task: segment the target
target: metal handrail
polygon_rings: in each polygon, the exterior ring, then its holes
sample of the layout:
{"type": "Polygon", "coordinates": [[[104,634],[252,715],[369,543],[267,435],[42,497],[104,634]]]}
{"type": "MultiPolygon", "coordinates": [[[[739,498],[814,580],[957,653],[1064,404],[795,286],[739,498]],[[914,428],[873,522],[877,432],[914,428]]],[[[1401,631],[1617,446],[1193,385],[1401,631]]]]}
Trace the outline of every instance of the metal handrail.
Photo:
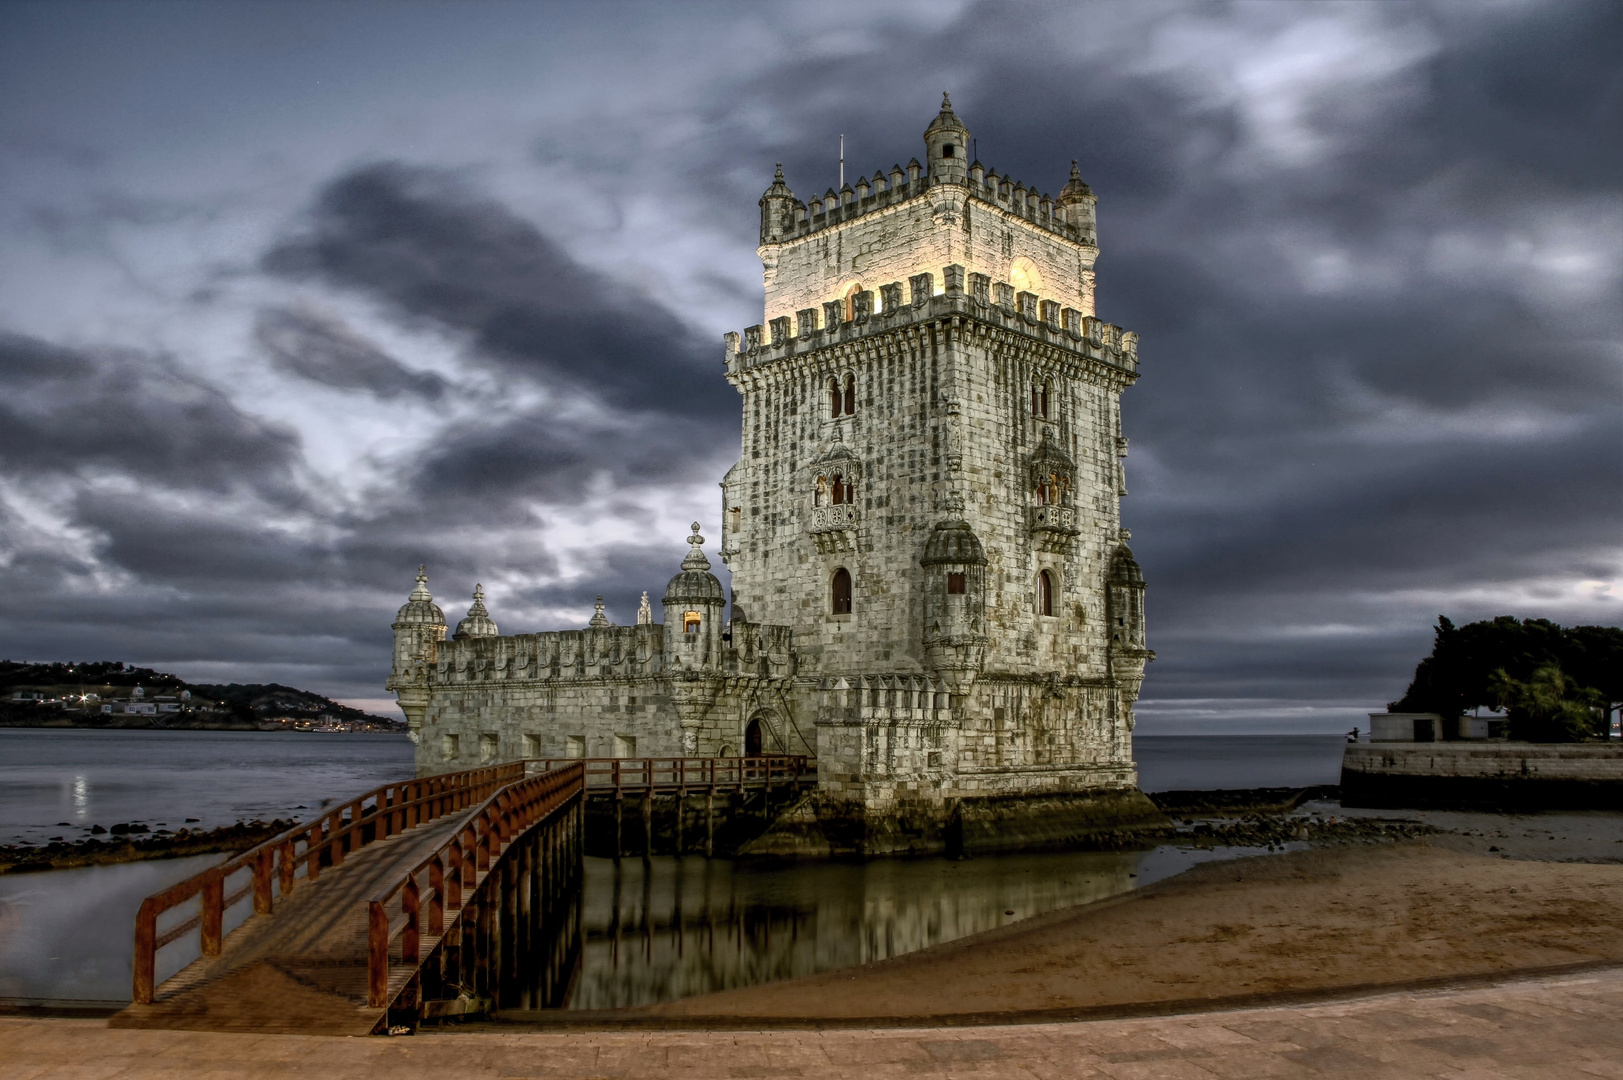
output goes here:
{"type": "Polygon", "coordinates": [[[205,957],[220,955],[226,911],[251,894],[255,914],[270,914],[277,895],[285,897],[294,892],[301,868],[307,881],[318,879],[324,854],[336,869],[348,853],[409,828],[459,810],[524,777],[524,762],[513,763],[386,784],[353,798],[315,819],[296,826],[228,860],[146,898],[137,913],[133,965],[133,1000],[138,1004],[151,1004],[156,990],[156,958],[158,950],[197,928],[201,932],[200,952],[205,957]],[[200,895],[200,912],[160,935],[156,929],[160,915],[200,895]],[[229,895],[224,892],[227,878],[244,869],[252,870],[251,884],[229,895]]]}
{"type": "Polygon", "coordinates": [[[400,939],[400,963],[414,967],[421,962],[423,926],[420,878],[425,871],[430,875],[426,933],[436,938],[444,935],[448,915],[453,925],[463,909],[463,889],[474,890],[515,839],[564,809],[583,794],[585,783],[585,765],[579,761],[503,787],[465,817],[462,827],[442,846],[368,901],[368,1002],[371,1007],[387,1007],[391,943],[400,939]],[[401,897],[401,918],[391,923],[387,908],[397,895],[401,897]]]}

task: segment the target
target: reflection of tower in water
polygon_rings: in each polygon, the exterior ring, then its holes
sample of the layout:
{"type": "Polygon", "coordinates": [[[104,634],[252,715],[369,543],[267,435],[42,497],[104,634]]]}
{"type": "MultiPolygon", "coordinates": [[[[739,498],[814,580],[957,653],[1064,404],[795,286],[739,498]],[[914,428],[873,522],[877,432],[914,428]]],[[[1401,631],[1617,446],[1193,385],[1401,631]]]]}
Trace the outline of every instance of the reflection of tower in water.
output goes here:
{"type": "Polygon", "coordinates": [[[971,860],[763,865],[697,858],[586,859],[583,912],[583,957],[567,1006],[573,1009],[623,1008],[796,977],[888,958],[1005,924],[1049,909],[1094,901],[1130,889],[1142,853],[1068,853],[971,860]]]}

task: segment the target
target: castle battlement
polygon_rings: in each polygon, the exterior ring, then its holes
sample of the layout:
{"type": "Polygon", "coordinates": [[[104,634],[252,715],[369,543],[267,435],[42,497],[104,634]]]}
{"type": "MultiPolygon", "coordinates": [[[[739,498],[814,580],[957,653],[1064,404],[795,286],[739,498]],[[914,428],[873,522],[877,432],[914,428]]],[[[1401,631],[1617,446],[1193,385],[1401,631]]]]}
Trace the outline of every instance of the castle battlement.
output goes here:
{"type": "Polygon", "coordinates": [[[763,235],[762,242],[789,243],[928,194],[932,188],[950,185],[960,190],[963,196],[1021,219],[1080,246],[1095,246],[1097,238],[1091,218],[1069,212],[1065,205],[1034,187],[998,174],[995,169],[984,169],[979,160],[971,164],[966,178],[927,174],[915,157],[904,171],[900,165],[893,166],[888,175],[877,170],[872,178],[859,178],[854,186],[847,182],[837,193],[833,188],[805,203],[795,199],[787,225],[780,235],[763,235]]]}
{"type": "Polygon", "coordinates": [[[911,276],[904,302],[902,282],[880,286],[878,305],[871,289],[853,294],[848,318],[845,301],[836,300],[758,325],[724,335],[724,359],[729,377],[880,331],[921,326],[942,318],[965,316],[1063,350],[1077,360],[1102,364],[1134,379],[1138,370],[1138,334],[1077,310],[978,273],[966,274],[963,266],[953,265],[942,268],[943,291],[936,292],[932,272],[911,276]]]}

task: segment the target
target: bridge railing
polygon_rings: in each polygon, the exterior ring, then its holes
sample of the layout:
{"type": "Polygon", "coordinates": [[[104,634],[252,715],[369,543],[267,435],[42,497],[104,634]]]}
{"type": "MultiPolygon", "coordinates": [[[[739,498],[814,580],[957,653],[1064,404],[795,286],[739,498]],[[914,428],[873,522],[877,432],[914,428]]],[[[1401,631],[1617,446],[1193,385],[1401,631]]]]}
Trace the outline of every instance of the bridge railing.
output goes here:
{"type": "Polygon", "coordinates": [[[400,963],[414,969],[422,960],[421,942],[424,935],[438,938],[444,935],[448,917],[453,921],[464,906],[464,893],[471,895],[511,841],[574,805],[584,791],[584,763],[577,762],[504,786],[466,816],[465,823],[450,840],[368,901],[368,1003],[372,1008],[389,1005],[388,977],[393,953],[398,951],[400,963]],[[425,912],[421,878],[426,872],[429,877],[425,912]],[[389,911],[398,896],[401,914],[391,920],[389,911]]]}
{"type": "Polygon", "coordinates": [[[796,782],[808,773],[808,758],[801,755],[765,755],[752,757],[697,758],[628,758],[530,759],[531,769],[551,770],[575,764],[583,765],[587,791],[609,788],[620,790],[665,789],[734,789],[764,787],[796,782]]]}
{"type": "Polygon", "coordinates": [[[198,931],[202,956],[219,956],[228,910],[251,896],[254,914],[272,913],[277,898],[291,895],[300,880],[316,880],[324,866],[339,867],[347,854],[404,830],[480,803],[502,788],[524,778],[524,762],[513,763],[387,784],[355,797],[321,815],[145,899],[138,912],[135,931],[133,999],[136,1004],[151,1004],[156,990],[157,955],[162,948],[198,931]],[[195,899],[199,901],[195,913],[160,932],[159,917],[195,899]],[[229,892],[230,879],[244,873],[247,881],[229,892]]]}

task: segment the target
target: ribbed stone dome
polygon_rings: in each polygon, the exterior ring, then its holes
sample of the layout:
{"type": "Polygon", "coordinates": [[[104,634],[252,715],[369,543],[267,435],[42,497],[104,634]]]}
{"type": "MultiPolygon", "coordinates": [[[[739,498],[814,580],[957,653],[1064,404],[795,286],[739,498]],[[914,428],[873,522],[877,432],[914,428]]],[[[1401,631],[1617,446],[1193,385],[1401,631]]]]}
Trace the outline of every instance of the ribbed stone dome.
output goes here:
{"type": "Polygon", "coordinates": [[[1140,568],[1126,544],[1122,543],[1118,547],[1112,560],[1110,572],[1110,583],[1115,584],[1144,585],[1144,579],[1140,568]]]}
{"type": "Polygon", "coordinates": [[[929,538],[921,561],[921,565],[950,564],[985,565],[987,561],[982,544],[968,523],[961,520],[943,521],[937,525],[929,538]]]}
{"type": "Polygon", "coordinates": [[[702,551],[703,537],[698,533],[699,525],[694,522],[689,540],[690,551],[683,562],[681,571],[670,580],[665,591],[664,602],[668,605],[703,603],[725,603],[725,594],[719,579],[709,572],[710,564],[702,551]]]}
{"type": "Polygon", "coordinates": [[[949,131],[959,133],[967,138],[969,131],[956,116],[952,109],[949,96],[944,92],[942,106],[940,111],[927,128],[924,135],[927,140],[933,135],[939,132],[949,131]]]}
{"type": "Polygon", "coordinates": [[[417,576],[416,585],[409,597],[407,603],[400,608],[395,619],[395,626],[409,625],[442,626],[446,625],[442,610],[435,604],[427,586],[426,567],[420,566],[417,576]]]}
{"type": "Polygon", "coordinates": [[[484,603],[484,596],[482,584],[477,584],[473,596],[473,602],[465,618],[459,622],[454,637],[458,640],[479,637],[497,637],[499,632],[495,623],[490,618],[484,603]]]}

